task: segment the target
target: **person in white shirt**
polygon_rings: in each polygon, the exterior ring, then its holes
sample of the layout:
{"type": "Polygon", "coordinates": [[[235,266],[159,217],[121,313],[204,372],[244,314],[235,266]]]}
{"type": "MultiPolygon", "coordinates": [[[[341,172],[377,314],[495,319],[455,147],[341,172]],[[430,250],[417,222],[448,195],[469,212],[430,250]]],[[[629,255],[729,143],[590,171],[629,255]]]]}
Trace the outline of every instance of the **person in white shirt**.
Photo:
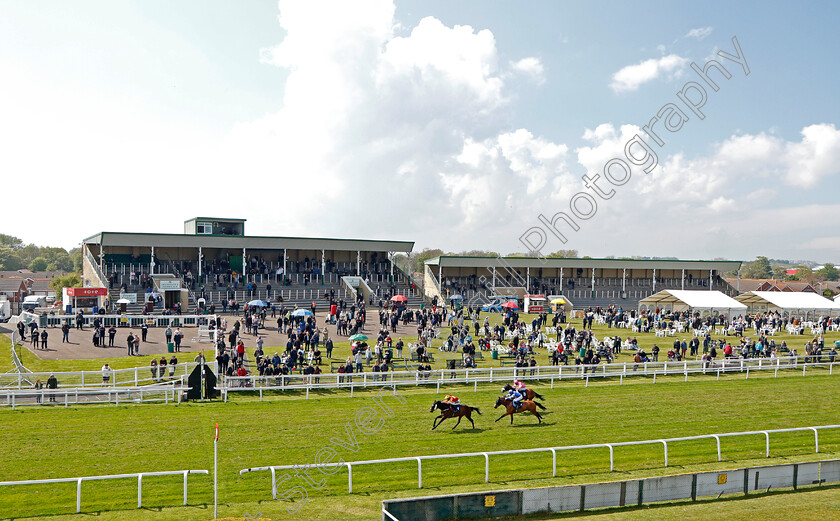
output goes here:
{"type": "Polygon", "coordinates": [[[113,372],[108,363],[105,363],[101,370],[102,374],[103,382],[103,384],[109,384],[112,372],[113,372]]]}

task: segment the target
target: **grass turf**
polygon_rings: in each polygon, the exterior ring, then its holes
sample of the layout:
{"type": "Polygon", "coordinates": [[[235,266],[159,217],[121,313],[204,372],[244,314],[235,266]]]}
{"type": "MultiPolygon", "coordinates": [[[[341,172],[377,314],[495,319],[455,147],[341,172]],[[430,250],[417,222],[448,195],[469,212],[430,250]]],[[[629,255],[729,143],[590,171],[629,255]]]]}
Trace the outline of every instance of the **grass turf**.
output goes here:
{"type": "MultiPolygon", "coordinates": [[[[757,464],[836,457],[840,449],[840,432],[825,431],[820,434],[821,455],[814,455],[812,433],[782,434],[771,436],[771,460],[764,458],[764,436],[723,440],[723,462],[717,463],[713,441],[680,442],[669,446],[670,467],[664,469],[661,446],[618,447],[615,454],[616,472],[609,473],[607,450],[571,451],[558,456],[558,478],[552,478],[549,453],[491,457],[490,484],[483,483],[483,458],[423,462],[424,490],[418,491],[416,462],[354,468],[354,494],[348,496],[346,470],[328,477],[320,491],[310,486],[306,504],[294,516],[286,511],[301,503],[271,501],[269,472],[238,475],[237,470],[253,466],[312,463],[318,450],[330,444],[348,461],[418,455],[580,444],[837,423],[834,404],[840,385],[839,377],[823,375],[806,377],[705,379],[683,384],[679,378],[665,379],[655,385],[582,384],[574,381],[540,388],[549,411],[543,426],[530,416],[517,416],[514,424],[492,422],[500,413],[491,409],[498,392],[497,385],[480,387],[477,393],[462,385],[445,389],[459,393],[464,402],[483,408],[474,430],[462,426],[451,432],[451,419],[433,433],[428,408],[436,396],[425,389],[399,390],[408,402],[403,405],[389,401],[396,413],[372,436],[357,431],[358,452],[339,447],[331,438],[348,439],[344,428],[360,408],[372,405],[373,391],[361,392],[355,399],[339,392],[308,401],[292,394],[259,402],[249,397],[236,397],[232,402],[170,406],[136,405],[2,410],[0,420],[6,450],[0,452],[0,480],[33,479],[162,470],[212,469],[212,431],[215,421],[223,426],[219,452],[220,517],[240,518],[262,512],[264,518],[331,520],[379,519],[379,501],[392,497],[592,482],[757,464]]],[[[135,480],[84,483],[82,508],[104,520],[176,519],[181,520],[212,519],[212,478],[191,475],[190,507],[169,507],[182,502],[180,477],[144,479],[144,510],[135,510],[137,489],[135,480]]],[[[5,487],[0,496],[0,518],[69,519],[75,504],[75,484],[5,487]]],[[[293,478],[279,488],[280,493],[302,480],[293,478]]]]}

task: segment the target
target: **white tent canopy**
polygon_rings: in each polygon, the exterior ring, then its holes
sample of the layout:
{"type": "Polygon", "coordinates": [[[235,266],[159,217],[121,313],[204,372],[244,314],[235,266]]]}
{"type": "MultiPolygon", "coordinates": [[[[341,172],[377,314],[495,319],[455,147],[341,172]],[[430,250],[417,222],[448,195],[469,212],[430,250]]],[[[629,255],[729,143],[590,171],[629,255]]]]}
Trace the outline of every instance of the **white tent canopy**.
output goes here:
{"type": "Polygon", "coordinates": [[[639,308],[653,309],[657,307],[661,309],[669,309],[676,311],[694,310],[699,311],[714,311],[731,313],[746,312],[747,306],[719,291],[697,290],[663,290],[640,301],[639,308]]]}
{"type": "Polygon", "coordinates": [[[815,313],[833,314],[840,313],[840,304],[815,293],[807,292],[785,292],[763,291],[751,291],[738,296],[737,300],[749,306],[750,310],[759,312],[768,311],[815,313]]]}

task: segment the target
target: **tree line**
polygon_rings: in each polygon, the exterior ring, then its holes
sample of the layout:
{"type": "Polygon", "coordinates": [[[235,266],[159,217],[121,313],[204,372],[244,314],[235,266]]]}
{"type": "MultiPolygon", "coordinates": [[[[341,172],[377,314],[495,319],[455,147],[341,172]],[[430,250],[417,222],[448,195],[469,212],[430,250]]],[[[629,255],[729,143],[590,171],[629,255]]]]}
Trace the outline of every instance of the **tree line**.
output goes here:
{"type": "Polygon", "coordinates": [[[0,234],[0,271],[12,271],[22,269],[28,269],[34,272],[45,271],[82,272],[82,257],[81,248],[75,248],[68,251],[61,247],[40,246],[33,244],[26,244],[20,239],[10,235],[0,234]]]}

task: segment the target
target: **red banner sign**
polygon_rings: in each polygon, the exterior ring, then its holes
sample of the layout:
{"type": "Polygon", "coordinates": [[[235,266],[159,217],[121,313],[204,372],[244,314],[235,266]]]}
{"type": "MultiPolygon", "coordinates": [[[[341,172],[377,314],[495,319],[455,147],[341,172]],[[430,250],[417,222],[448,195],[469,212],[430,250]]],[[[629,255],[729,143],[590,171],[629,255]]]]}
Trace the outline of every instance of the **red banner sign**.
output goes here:
{"type": "Polygon", "coordinates": [[[107,288],[67,288],[67,292],[68,296],[75,297],[82,297],[103,296],[107,295],[108,291],[107,288]]]}

